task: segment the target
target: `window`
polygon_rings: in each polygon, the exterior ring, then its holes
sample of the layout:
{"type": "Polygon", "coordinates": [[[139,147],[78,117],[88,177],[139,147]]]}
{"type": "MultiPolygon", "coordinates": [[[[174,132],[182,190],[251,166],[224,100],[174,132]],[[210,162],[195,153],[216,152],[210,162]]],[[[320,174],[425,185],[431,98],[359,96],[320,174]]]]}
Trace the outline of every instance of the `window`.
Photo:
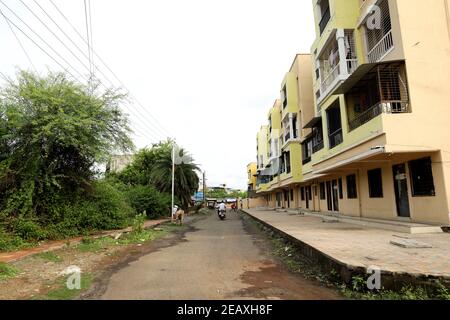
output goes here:
{"type": "Polygon", "coordinates": [[[294,190],[291,189],[290,192],[291,201],[294,201],[294,190]]]}
{"type": "Polygon", "coordinates": [[[342,199],[343,199],[343,183],[342,178],[339,178],[338,182],[339,188],[339,198],[342,199]]]}
{"type": "Polygon", "coordinates": [[[321,19],[319,23],[320,34],[322,35],[331,17],[330,11],[329,0],[323,0],[319,2],[320,14],[321,19]]]}
{"type": "Polygon", "coordinates": [[[413,161],[412,160],[409,164],[411,176],[412,192],[413,197],[425,196],[434,196],[436,195],[433,176],[432,169],[432,161],[430,157],[413,161]]]}
{"type": "Polygon", "coordinates": [[[287,90],[286,85],[285,85],[282,90],[283,107],[284,110],[287,107],[288,103],[287,90]]]}
{"type": "Polygon", "coordinates": [[[374,169],[376,170],[372,170],[368,171],[369,190],[369,194],[370,198],[383,198],[382,177],[382,170],[380,169],[374,169]]]}
{"type": "Polygon", "coordinates": [[[321,200],[325,200],[326,198],[325,187],[325,183],[323,182],[324,183],[320,183],[320,198],[321,200]]]}
{"type": "Polygon", "coordinates": [[[312,186],[308,186],[308,198],[311,202],[312,198],[312,186]]]}
{"type": "Polygon", "coordinates": [[[301,187],[300,191],[301,189],[301,200],[304,201],[305,201],[305,191],[304,187],[301,187]]]}
{"type": "Polygon", "coordinates": [[[343,142],[343,140],[341,118],[340,103],[338,99],[327,111],[328,126],[329,144],[330,149],[332,149],[343,142]]]}
{"type": "Polygon", "coordinates": [[[357,194],[356,179],[356,175],[350,175],[346,177],[347,183],[347,198],[350,199],[357,199],[357,194]]]}
{"type": "Polygon", "coordinates": [[[323,133],[322,124],[322,120],[320,120],[312,129],[313,134],[312,141],[312,152],[313,154],[316,153],[324,148],[323,133]]]}
{"type": "Polygon", "coordinates": [[[308,139],[302,143],[302,164],[304,165],[312,161],[312,139],[308,139]]]}
{"type": "Polygon", "coordinates": [[[287,174],[290,174],[291,172],[291,161],[290,152],[287,152],[286,155],[286,170],[287,174]]]}

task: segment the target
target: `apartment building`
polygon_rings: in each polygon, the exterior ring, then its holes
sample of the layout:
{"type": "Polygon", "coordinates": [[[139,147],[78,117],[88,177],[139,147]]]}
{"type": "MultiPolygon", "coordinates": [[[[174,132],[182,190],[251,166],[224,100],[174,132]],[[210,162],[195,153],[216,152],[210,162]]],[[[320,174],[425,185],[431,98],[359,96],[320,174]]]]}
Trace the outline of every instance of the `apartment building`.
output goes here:
{"type": "Polygon", "coordinates": [[[268,203],[273,207],[295,207],[320,212],[329,212],[356,217],[446,225],[450,225],[450,131],[448,123],[450,117],[448,85],[450,81],[450,30],[448,1],[394,0],[313,0],[316,29],[316,39],[311,49],[312,103],[299,109],[301,161],[291,162],[291,168],[301,168],[300,182],[290,197],[283,197],[282,203],[268,203]]]}
{"type": "MultiPolygon", "coordinates": [[[[258,195],[264,195],[268,206],[292,208],[299,206],[298,198],[299,186],[303,179],[301,161],[302,157],[301,144],[303,138],[310,132],[301,128],[305,118],[311,117],[310,112],[313,108],[311,61],[311,54],[297,54],[289,70],[283,78],[280,88],[280,99],[277,99],[268,114],[268,124],[266,132],[259,132],[258,137],[259,144],[266,144],[268,151],[266,161],[260,161],[261,166],[258,171],[258,195]]],[[[259,152],[257,157],[261,158],[263,152],[259,152]]],[[[263,147],[258,145],[260,151],[263,147]]]]}
{"type": "Polygon", "coordinates": [[[247,188],[248,196],[249,198],[253,198],[256,194],[257,174],[257,163],[254,162],[247,165],[248,183],[248,190],[247,188]]]}

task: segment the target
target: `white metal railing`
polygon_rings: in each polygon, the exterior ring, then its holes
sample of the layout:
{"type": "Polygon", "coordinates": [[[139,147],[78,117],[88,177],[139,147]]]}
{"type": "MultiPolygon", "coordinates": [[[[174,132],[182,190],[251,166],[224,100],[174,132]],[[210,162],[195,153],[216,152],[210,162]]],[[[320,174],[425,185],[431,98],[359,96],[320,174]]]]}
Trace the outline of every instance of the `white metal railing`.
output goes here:
{"type": "Polygon", "coordinates": [[[390,30],[369,52],[367,56],[368,56],[368,59],[369,63],[373,63],[378,62],[383,58],[394,45],[393,39],[392,30],[390,30]]]}
{"type": "Polygon", "coordinates": [[[321,84],[321,98],[327,90],[331,85],[338,77],[340,73],[340,66],[338,63],[325,77],[321,84]]]}

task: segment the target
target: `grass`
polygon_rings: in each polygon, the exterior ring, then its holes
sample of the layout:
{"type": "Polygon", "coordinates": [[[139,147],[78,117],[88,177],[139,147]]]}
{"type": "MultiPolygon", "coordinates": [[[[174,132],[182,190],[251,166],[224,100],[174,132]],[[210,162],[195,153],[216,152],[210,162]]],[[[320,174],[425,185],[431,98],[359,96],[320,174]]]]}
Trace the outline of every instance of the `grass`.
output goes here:
{"type": "Polygon", "coordinates": [[[143,244],[163,237],[171,233],[176,231],[185,229],[187,226],[180,226],[168,223],[162,225],[157,228],[153,228],[140,231],[134,231],[124,235],[120,238],[117,241],[110,237],[104,237],[96,239],[91,238],[87,237],[83,238],[82,242],[75,247],[81,252],[98,252],[112,246],[123,245],[130,245],[143,244]]]}
{"type": "Polygon", "coordinates": [[[339,291],[345,298],[357,300],[450,300],[450,293],[448,289],[439,282],[435,283],[435,290],[427,289],[420,286],[406,285],[398,291],[387,290],[369,291],[366,286],[366,278],[362,276],[353,276],[350,286],[344,283],[336,271],[324,273],[322,269],[315,263],[314,263],[300,253],[291,242],[248,216],[244,215],[244,219],[254,225],[255,225],[269,237],[275,255],[279,258],[289,271],[299,274],[308,279],[317,281],[329,287],[332,287],[339,291]]]}
{"type": "Polygon", "coordinates": [[[46,261],[51,262],[58,263],[62,261],[62,259],[60,256],[53,252],[46,252],[42,253],[36,254],[36,257],[46,261]]]}
{"type": "Polygon", "coordinates": [[[88,289],[91,285],[94,278],[92,274],[88,273],[81,274],[80,289],[74,289],[72,290],[68,288],[67,283],[69,276],[59,279],[56,284],[56,288],[55,288],[48,292],[45,296],[41,297],[35,297],[35,299],[40,300],[71,300],[78,296],[82,291],[88,289]]]}
{"type": "Polygon", "coordinates": [[[5,263],[0,263],[0,281],[7,280],[15,277],[19,272],[17,269],[5,263]]]}

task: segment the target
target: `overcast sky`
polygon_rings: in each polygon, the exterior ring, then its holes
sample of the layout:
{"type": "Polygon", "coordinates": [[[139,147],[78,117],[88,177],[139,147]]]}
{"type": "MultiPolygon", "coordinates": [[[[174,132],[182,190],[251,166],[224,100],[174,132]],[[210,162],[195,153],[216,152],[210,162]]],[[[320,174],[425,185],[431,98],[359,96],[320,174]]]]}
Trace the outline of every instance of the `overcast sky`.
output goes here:
{"type": "MultiPolygon", "coordinates": [[[[145,108],[134,106],[124,110],[129,113],[135,133],[136,147],[141,148],[167,136],[167,130],[184,147],[192,153],[196,161],[206,172],[209,185],[226,184],[230,187],[245,189],[247,181],[246,165],[256,160],[256,134],[262,124],[266,124],[267,112],[279,94],[280,84],[296,53],[308,53],[314,39],[314,26],[311,0],[166,0],[162,1],[136,0],[91,0],[94,49],[145,108]],[[156,118],[165,129],[162,133],[152,117],[156,118]]],[[[88,65],[87,60],[59,30],[36,4],[40,5],[87,55],[87,46],[61,16],[49,0],[23,0],[25,4],[77,54],[77,59],[45,28],[19,0],[0,0],[8,6],[75,68],[84,75],[88,73],[78,60],[88,65]]],[[[32,68],[4,18],[0,15],[0,72],[13,77],[16,68],[32,68]]],[[[52,0],[84,37],[86,31],[83,0],[52,0]]],[[[36,68],[42,74],[48,69],[61,70],[59,66],[43,53],[19,31],[15,30],[36,68]]],[[[25,26],[0,2],[0,8],[11,20],[57,59],[62,60],[25,26]]],[[[115,86],[120,85],[102,64],[98,66],[115,86]]],[[[109,82],[97,73],[104,83],[109,82]]]]}

